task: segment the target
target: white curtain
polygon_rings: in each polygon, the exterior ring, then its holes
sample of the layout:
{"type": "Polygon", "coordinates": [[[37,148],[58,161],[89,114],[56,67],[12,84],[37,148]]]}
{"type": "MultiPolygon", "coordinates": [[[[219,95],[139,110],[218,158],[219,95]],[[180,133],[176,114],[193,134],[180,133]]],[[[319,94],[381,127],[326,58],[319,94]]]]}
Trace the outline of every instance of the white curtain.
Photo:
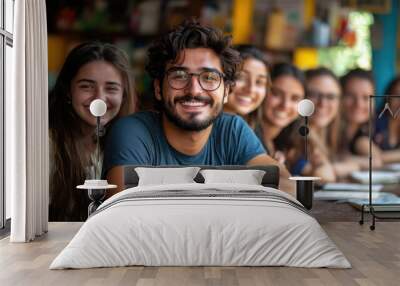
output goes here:
{"type": "Polygon", "coordinates": [[[11,233],[10,242],[25,242],[30,241],[46,232],[48,228],[48,181],[49,175],[48,148],[48,106],[47,33],[45,0],[17,0],[15,6],[14,57],[15,61],[14,72],[14,87],[15,94],[6,98],[6,187],[11,189],[11,233]]]}

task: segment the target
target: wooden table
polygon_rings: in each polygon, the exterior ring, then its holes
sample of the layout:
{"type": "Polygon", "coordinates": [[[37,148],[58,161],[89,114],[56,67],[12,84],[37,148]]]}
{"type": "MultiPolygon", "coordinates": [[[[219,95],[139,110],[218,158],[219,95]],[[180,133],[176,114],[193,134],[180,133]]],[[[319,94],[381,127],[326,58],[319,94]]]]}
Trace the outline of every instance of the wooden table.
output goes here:
{"type": "MultiPolygon", "coordinates": [[[[347,203],[332,201],[328,201],[314,200],[313,207],[310,212],[320,223],[325,222],[339,222],[337,221],[346,222],[358,222],[361,217],[361,212],[347,203]]],[[[389,192],[400,196],[400,185],[385,185],[382,191],[385,192],[389,192]]],[[[367,221],[371,220],[371,215],[368,213],[366,213],[365,218],[367,221]]],[[[381,220],[377,219],[377,221],[388,221],[386,220],[381,220]]],[[[400,219],[398,219],[394,221],[400,221],[400,219]]],[[[376,226],[379,227],[379,225],[376,226]]]]}

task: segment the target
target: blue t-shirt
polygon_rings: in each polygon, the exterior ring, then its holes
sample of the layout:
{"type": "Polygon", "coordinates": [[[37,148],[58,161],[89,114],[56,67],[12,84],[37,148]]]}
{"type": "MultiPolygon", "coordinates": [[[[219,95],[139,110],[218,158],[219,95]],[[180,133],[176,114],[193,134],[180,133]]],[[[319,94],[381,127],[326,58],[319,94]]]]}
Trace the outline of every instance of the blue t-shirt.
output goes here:
{"type": "Polygon", "coordinates": [[[294,176],[298,176],[302,175],[303,171],[305,167],[309,162],[304,156],[302,156],[298,158],[290,169],[290,173],[294,176]]]}
{"type": "Polygon", "coordinates": [[[241,117],[224,113],[216,119],[213,125],[212,130],[207,142],[203,148],[198,154],[191,156],[181,153],[173,148],[168,142],[164,134],[162,126],[162,117],[159,113],[146,111],[136,113],[118,120],[113,126],[107,136],[104,155],[103,174],[113,167],[123,165],[240,165],[244,165],[250,160],[256,156],[265,153],[263,146],[253,131],[241,117]]]}

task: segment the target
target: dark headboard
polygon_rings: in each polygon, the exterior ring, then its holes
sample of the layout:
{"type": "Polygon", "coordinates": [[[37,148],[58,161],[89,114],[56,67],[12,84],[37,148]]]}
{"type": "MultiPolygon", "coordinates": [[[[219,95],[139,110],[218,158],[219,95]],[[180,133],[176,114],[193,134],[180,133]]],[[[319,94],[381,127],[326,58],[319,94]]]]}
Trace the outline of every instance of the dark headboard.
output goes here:
{"type": "MultiPolygon", "coordinates": [[[[203,169],[215,169],[238,170],[255,169],[259,170],[263,170],[267,173],[263,176],[262,185],[267,187],[278,188],[279,184],[279,167],[274,165],[256,166],[251,166],[229,165],[222,165],[220,166],[197,166],[203,169]]],[[[188,167],[189,166],[179,165],[150,166],[126,165],[128,166],[124,166],[124,189],[125,189],[137,186],[139,178],[135,170],[133,170],[137,167],[166,168],[188,167]]],[[[193,179],[199,183],[203,183],[204,179],[200,173],[193,179]]]]}

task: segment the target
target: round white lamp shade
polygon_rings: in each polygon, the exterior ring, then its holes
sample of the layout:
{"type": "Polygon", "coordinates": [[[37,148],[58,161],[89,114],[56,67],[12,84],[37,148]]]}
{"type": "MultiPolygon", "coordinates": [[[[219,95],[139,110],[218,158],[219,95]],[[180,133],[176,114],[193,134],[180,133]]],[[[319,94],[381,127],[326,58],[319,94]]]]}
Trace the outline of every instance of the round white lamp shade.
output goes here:
{"type": "Polygon", "coordinates": [[[298,104],[298,112],[301,116],[306,117],[311,116],[314,112],[315,108],[314,104],[311,100],[307,99],[302,99],[298,104]]]}
{"type": "Polygon", "coordinates": [[[102,116],[106,113],[107,109],[107,105],[106,104],[103,100],[99,99],[96,99],[92,101],[90,105],[90,110],[91,114],[97,117],[101,117],[102,116]]]}

